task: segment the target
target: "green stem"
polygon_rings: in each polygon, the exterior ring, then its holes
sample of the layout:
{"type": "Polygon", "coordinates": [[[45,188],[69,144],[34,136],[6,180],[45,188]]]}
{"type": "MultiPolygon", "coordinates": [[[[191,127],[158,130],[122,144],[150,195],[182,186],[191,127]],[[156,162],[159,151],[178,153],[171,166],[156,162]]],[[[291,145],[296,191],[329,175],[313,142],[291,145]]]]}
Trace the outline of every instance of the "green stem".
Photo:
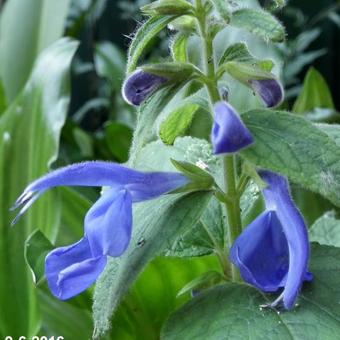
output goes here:
{"type": "MultiPolygon", "coordinates": [[[[224,190],[229,200],[224,204],[226,211],[228,223],[228,246],[230,247],[242,230],[240,208],[240,201],[236,186],[235,155],[229,155],[224,157],[223,165],[224,181],[224,190]]],[[[201,0],[195,0],[196,9],[199,31],[202,41],[202,49],[204,64],[206,79],[206,86],[209,96],[211,107],[217,102],[221,100],[218,88],[214,62],[213,42],[211,38],[207,33],[206,14],[201,0]]],[[[238,269],[233,265],[231,263],[231,275],[232,281],[239,281],[240,277],[238,269]]],[[[224,251],[226,258],[227,250],[224,251]]]]}

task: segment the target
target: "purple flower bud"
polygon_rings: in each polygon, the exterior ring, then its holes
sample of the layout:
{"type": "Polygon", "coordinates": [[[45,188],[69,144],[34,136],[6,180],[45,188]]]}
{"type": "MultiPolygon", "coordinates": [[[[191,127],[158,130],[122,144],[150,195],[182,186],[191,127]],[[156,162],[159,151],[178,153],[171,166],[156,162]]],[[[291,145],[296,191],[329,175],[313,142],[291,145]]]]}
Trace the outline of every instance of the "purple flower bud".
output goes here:
{"type": "Polygon", "coordinates": [[[153,74],[147,73],[140,69],[139,69],[134,72],[128,76],[128,77],[124,82],[122,89],[122,94],[125,101],[130,104],[138,106],[145,100],[153,93],[161,87],[167,80],[166,78],[158,76],[153,74]]]}
{"type": "Polygon", "coordinates": [[[278,80],[274,79],[264,79],[260,80],[251,80],[248,82],[257,95],[259,95],[263,102],[266,107],[274,107],[278,105],[282,102],[284,94],[283,88],[281,84],[278,80]]]}
{"type": "Polygon", "coordinates": [[[265,292],[274,292],[283,287],[283,293],[272,303],[267,306],[274,307],[281,302],[287,310],[293,308],[303,281],[310,281],[313,277],[307,270],[309,255],[309,244],[306,226],[301,215],[291,199],[288,183],[284,177],[268,171],[261,171],[259,176],[269,185],[262,191],[267,209],[243,230],[242,234],[235,241],[230,250],[230,259],[240,270],[242,278],[248,283],[265,292]]]}
{"type": "Polygon", "coordinates": [[[232,153],[244,148],[253,143],[253,139],[249,131],[242,121],[238,114],[230,104],[226,102],[222,101],[214,104],[214,121],[211,134],[211,139],[212,141],[214,154],[221,154],[232,153]]]}

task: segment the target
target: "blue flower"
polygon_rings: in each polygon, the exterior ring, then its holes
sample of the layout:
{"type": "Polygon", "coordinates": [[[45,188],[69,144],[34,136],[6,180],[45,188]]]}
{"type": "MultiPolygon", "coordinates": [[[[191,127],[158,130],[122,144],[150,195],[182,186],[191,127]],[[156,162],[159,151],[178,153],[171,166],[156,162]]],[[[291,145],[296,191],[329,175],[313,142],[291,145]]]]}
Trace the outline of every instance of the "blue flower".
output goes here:
{"type": "Polygon", "coordinates": [[[260,176],[268,185],[263,191],[266,210],[244,229],[242,233],[235,241],[230,250],[230,259],[240,270],[242,278],[248,283],[265,292],[274,292],[283,287],[282,293],[269,307],[276,307],[281,301],[287,310],[294,307],[299,291],[304,280],[311,280],[312,276],[307,270],[309,255],[309,244],[307,230],[303,218],[291,199],[288,182],[283,176],[267,171],[261,171],[260,176]]]}
{"type": "Polygon", "coordinates": [[[125,251],[131,238],[132,218],[132,203],[152,199],[176,189],[188,183],[188,179],[179,173],[156,172],[144,173],[114,163],[95,161],[75,164],[56,170],[38,179],[29,185],[18,199],[13,208],[22,207],[14,222],[25,212],[40,195],[50,188],[58,186],[104,186],[108,187],[86,214],[84,222],[84,238],[72,245],[55,249],[48,254],[45,260],[45,273],[50,290],[58,298],[64,300],[78,294],[90,286],[97,278],[103,270],[107,260],[107,256],[118,257],[125,251]]]}
{"type": "Polygon", "coordinates": [[[263,79],[261,80],[249,80],[249,84],[256,94],[261,98],[263,102],[266,107],[274,107],[278,105],[283,101],[284,93],[283,88],[281,84],[278,80],[274,79],[263,79]]]}
{"type": "Polygon", "coordinates": [[[214,120],[211,135],[211,139],[212,141],[214,154],[221,154],[232,153],[244,148],[253,143],[253,139],[249,131],[242,121],[238,114],[230,104],[226,102],[222,101],[214,104],[214,120]]]}
{"type": "Polygon", "coordinates": [[[168,82],[166,78],[151,74],[139,69],[129,75],[129,76],[125,81],[122,88],[122,95],[125,101],[130,104],[138,106],[139,105],[157,90],[165,83],[168,82]]]}

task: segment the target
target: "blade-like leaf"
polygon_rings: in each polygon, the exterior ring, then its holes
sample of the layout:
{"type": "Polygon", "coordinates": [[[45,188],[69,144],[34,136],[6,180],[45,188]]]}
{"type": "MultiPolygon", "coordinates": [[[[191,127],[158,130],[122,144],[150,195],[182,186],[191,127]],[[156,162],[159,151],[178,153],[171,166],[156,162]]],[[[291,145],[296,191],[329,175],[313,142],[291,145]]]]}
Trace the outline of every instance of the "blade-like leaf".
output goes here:
{"type": "MultiPolygon", "coordinates": [[[[312,256],[310,269],[314,276],[313,282],[305,285],[299,299],[299,304],[293,311],[280,313],[274,310],[260,308],[260,305],[267,301],[266,297],[258,291],[248,285],[231,283],[217,286],[198,295],[170,316],[163,329],[161,335],[162,340],[184,339],[189,340],[219,340],[248,339],[252,340],[263,339],[281,340],[286,339],[300,340],[305,339],[336,339],[340,331],[340,305],[334,302],[340,299],[339,281],[340,277],[340,252],[338,248],[315,245],[311,248],[312,256]]],[[[267,296],[271,300],[274,296],[267,296]]]]}
{"type": "Polygon", "coordinates": [[[197,110],[199,109],[199,105],[190,103],[182,106],[178,108],[169,114],[167,118],[162,122],[160,126],[159,133],[160,137],[165,144],[173,144],[175,140],[178,136],[183,136],[187,130],[189,128],[197,110]]]}
{"type": "Polygon", "coordinates": [[[254,137],[255,143],[240,153],[243,157],[260,167],[269,169],[287,176],[294,182],[299,184],[306,188],[319,193],[327,198],[336,205],[340,206],[340,148],[328,135],[303,118],[285,112],[264,110],[255,110],[241,115],[244,121],[254,137]]]}
{"type": "Polygon", "coordinates": [[[181,33],[176,35],[173,39],[170,49],[171,49],[171,53],[174,61],[181,62],[187,62],[188,60],[187,50],[187,46],[189,38],[189,35],[183,34],[181,33]]]}
{"type": "Polygon", "coordinates": [[[95,334],[98,336],[106,331],[110,328],[110,319],[118,304],[138,275],[144,268],[148,262],[161,253],[173,243],[178,236],[196,224],[209,201],[211,197],[211,193],[207,192],[197,192],[186,195],[174,195],[163,197],[157,200],[143,203],[136,205],[134,211],[134,224],[132,240],[126,253],[118,259],[113,259],[107,266],[103,274],[97,282],[95,291],[93,311],[95,326],[95,334]]]}
{"type": "Polygon", "coordinates": [[[0,260],[1,276],[7,279],[0,282],[0,333],[13,336],[32,335],[36,334],[39,326],[39,314],[37,308],[34,286],[31,275],[25,263],[23,254],[24,242],[34,229],[39,228],[51,239],[55,237],[59,220],[59,205],[56,191],[46,193],[29,211],[14,228],[8,228],[15,214],[9,212],[9,208],[28,183],[46,172],[51,164],[57,157],[60,131],[65,119],[69,102],[69,69],[71,61],[77,47],[77,43],[68,39],[62,39],[51,46],[41,54],[23,91],[0,118],[0,135],[4,137],[0,139],[0,178],[1,182],[0,201],[1,210],[0,225],[0,260]]]}
{"type": "Polygon", "coordinates": [[[0,74],[4,85],[7,98],[10,102],[19,94],[28,78],[35,60],[41,51],[62,36],[66,18],[71,0],[46,1],[44,0],[29,0],[25,1],[17,0],[8,0],[5,4],[0,17],[0,74]]]}
{"type": "Polygon", "coordinates": [[[128,52],[127,73],[133,72],[137,66],[138,61],[144,51],[153,38],[162,30],[172,21],[178,16],[172,15],[170,16],[155,16],[146,21],[137,31],[134,36],[132,41],[128,52]]]}
{"type": "Polygon", "coordinates": [[[301,114],[310,112],[317,108],[322,108],[335,109],[331,93],[329,88],[325,80],[319,72],[313,68],[310,68],[304,80],[303,88],[294,104],[293,108],[293,112],[301,114]]]}

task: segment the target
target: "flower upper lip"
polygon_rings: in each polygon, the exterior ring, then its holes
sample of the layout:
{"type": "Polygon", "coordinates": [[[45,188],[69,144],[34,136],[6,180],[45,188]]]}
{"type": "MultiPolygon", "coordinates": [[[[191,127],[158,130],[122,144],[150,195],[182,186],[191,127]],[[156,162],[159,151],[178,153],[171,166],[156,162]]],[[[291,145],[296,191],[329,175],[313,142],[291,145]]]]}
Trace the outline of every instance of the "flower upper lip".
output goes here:
{"type": "Polygon", "coordinates": [[[280,297],[268,306],[274,307],[281,301],[286,309],[293,308],[303,281],[312,279],[307,269],[309,257],[309,244],[306,226],[301,215],[290,197],[288,182],[284,177],[269,171],[259,171],[260,176],[268,185],[263,191],[266,210],[244,229],[242,233],[235,241],[230,251],[230,258],[233,263],[240,268],[241,275],[245,281],[264,291],[271,292],[284,288],[280,297]]]}
{"type": "Polygon", "coordinates": [[[75,164],[55,170],[31,183],[17,200],[12,209],[22,207],[12,224],[14,224],[18,219],[47,189],[59,186],[108,186],[101,197],[96,201],[87,213],[84,220],[84,237],[74,244],[64,247],[56,248],[47,255],[45,261],[45,274],[51,292],[60,299],[64,300],[80,293],[92,284],[105,268],[107,256],[118,257],[127,249],[131,238],[132,220],[132,203],[152,199],[176,189],[188,183],[188,179],[183,174],[172,172],[152,172],[146,173],[131,169],[118,164],[107,162],[95,161],[75,164]]]}

